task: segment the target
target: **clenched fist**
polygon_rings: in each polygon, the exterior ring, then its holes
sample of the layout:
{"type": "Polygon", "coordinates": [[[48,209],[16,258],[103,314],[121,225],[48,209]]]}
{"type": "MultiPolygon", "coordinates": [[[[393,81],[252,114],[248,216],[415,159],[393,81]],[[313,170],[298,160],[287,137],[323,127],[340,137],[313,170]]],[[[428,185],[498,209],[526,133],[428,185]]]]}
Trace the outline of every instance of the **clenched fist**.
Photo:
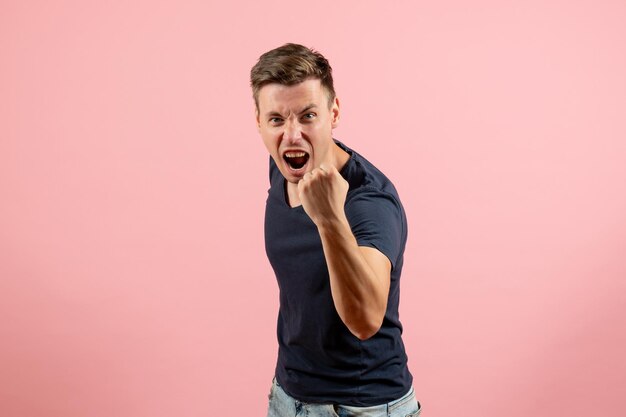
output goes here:
{"type": "Polygon", "coordinates": [[[349,185],[334,166],[330,164],[322,163],[319,167],[304,175],[297,185],[298,195],[304,210],[314,223],[319,226],[326,221],[345,220],[344,206],[349,185]]]}

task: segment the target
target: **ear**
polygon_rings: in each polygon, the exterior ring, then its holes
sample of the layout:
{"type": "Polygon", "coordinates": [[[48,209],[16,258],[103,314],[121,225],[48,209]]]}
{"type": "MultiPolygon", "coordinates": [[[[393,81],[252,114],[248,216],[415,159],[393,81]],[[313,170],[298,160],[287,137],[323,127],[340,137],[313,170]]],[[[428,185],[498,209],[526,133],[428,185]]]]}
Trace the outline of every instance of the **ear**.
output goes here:
{"type": "Polygon", "coordinates": [[[337,97],[336,96],[331,107],[330,112],[331,110],[332,123],[332,127],[333,129],[337,127],[339,123],[340,109],[339,105],[339,101],[337,97]]]}
{"type": "Polygon", "coordinates": [[[255,107],[255,117],[257,128],[260,134],[260,117],[258,108],[255,107]]]}

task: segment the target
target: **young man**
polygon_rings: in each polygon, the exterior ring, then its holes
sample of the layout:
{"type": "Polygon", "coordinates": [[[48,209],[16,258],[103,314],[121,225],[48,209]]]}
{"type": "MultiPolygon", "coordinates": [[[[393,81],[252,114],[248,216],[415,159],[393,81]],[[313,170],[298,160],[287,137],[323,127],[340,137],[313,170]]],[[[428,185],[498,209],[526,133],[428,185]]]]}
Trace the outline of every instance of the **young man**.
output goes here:
{"type": "Polygon", "coordinates": [[[251,84],[256,107],[256,122],[264,143],[270,154],[270,188],[266,206],[265,233],[267,255],[276,275],[280,291],[278,326],[279,350],[275,376],[270,395],[268,417],[306,415],[310,417],[333,416],[403,417],[419,415],[419,404],[415,398],[401,334],[402,328],[398,315],[399,283],[407,232],[405,214],[394,186],[380,171],[358,153],[332,137],[332,130],[338,125],[340,112],[329,63],[320,53],[300,45],[287,44],[262,55],[251,71],[251,84]]]}

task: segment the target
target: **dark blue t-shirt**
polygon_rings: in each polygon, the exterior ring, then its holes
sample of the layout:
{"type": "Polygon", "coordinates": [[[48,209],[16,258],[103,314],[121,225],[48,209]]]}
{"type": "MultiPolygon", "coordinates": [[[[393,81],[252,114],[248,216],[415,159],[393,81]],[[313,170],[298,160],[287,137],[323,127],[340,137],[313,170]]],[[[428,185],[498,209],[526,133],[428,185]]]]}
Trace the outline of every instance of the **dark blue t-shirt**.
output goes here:
{"type": "Polygon", "coordinates": [[[318,230],[301,206],[291,208],[287,200],[285,179],[270,157],[270,188],[266,206],[265,227],[266,252],[277,278],[280,292],[280,304],[277,328],[279,347],[276,375],[277,382],[293,397],[304,402],[367,406],[382,404],[399,398],[411,389],[412,377],[407,367],[407,358],[401,337],[402,329],[398,314],[400,277],[407,234],[407,226],[405,214],[394,186],[380,171],[364,158],[341,143],[334,141],[351,156],[340,172],[349,184],[345,212],[358,245],[376,248],[390,259],[392,267],[390,288],[386,313],[380,330],[368,340],[361,341],[348,330],[336,311],[331,294],[329,275],[318,230]]]}

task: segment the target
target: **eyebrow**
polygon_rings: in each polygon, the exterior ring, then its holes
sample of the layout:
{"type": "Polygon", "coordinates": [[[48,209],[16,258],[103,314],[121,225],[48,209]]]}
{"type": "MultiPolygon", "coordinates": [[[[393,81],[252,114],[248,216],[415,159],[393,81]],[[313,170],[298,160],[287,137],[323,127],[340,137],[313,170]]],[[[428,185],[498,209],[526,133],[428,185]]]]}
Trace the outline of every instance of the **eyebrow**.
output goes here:
{"type": "MultiPolygon", "coordinates": [[[[302,114],[312,109],[317,107],[317,105],[315,104],[309,104],[301,110],[298,114],[302,114]]],[[[277,117],[283,117],[279,112],[275,111],[271,111],[265,114],[267,118],[279,116],[277,117]]]]}
{"type": "Polygon", "coordinates": [[[307,106],[302,110],[297,114],[300,114],[304,113],[318,106],[315,105],[317,104],[310,104],[307,106]]]}

